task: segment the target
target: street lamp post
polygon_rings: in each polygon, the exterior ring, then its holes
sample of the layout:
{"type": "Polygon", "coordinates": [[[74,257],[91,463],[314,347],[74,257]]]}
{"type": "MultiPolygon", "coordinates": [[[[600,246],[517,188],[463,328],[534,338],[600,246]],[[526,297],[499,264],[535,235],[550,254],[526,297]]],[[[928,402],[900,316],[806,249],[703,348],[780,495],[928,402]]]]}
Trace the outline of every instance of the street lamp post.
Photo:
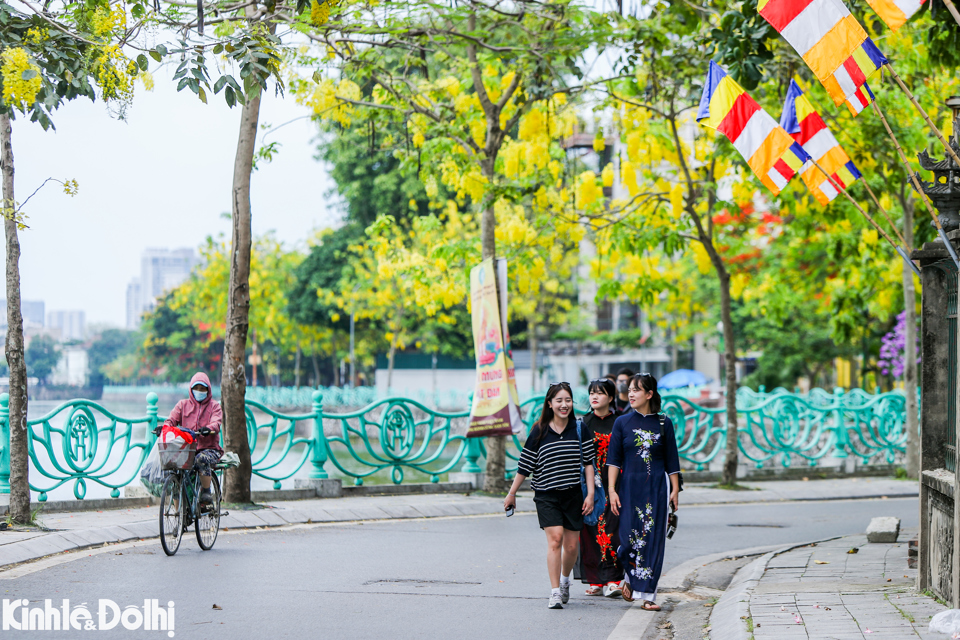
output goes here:
{"type": "Polygon", "coordinates": [[[355,377],[356,373],[355,364],[355,312],[351,311],[350,320],[350,388],[354,388],[356,379],[355,377]]]}

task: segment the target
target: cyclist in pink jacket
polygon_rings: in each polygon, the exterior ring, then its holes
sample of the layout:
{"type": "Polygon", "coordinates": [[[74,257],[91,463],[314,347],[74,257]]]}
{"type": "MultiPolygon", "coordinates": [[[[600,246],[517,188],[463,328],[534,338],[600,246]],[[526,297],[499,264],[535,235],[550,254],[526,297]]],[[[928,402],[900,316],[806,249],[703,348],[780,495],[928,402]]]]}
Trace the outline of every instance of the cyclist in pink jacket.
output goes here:
{"type": "Polygon", "coordinates": [[[224,453],[219,441],[222,422],[222,410],[220,404],[212,398],[210,382],[208,376],[202,372],[197,372],[190,381],[190,390],[188,398],[178,402],[164,424],[193,432],[197,441],[197,452],[195,458],[195,467],[200,475],[202,490],[200,496],[200,504],[212,504],[213,497],[210,489],[212,470],[224,453]]]}

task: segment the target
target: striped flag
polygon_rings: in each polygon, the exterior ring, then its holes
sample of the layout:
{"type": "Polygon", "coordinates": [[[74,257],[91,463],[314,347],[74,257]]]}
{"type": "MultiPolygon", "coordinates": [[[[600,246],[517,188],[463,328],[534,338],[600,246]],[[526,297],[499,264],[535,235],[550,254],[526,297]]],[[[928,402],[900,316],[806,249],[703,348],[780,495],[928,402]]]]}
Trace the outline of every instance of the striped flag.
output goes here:
{"type": "Polygon", "coordinates": [[[867,0],[870,5],[892,31],[896,31],[921,8],[925,0],[867,0]]]}
{"type": "Polygon", "coordinates": [[[697,120],[705,126],[718,130],[730,140],[765,186],[776,195],[801,168],[808,157],[801,146],[792,139],[783,128],[748,95],[742,87],[726,74],[727,73],[711,60],[697,114],[697,120]]]}
{"type": "Polygon", "coordinates": [[[845,104],[853,115],[859,115],[860,112],[871,104],[875,98],[868,84],[866,82],[853,94],[847,97],[845,104]]]}
{"type": "Polygon", "coordinates": [[[826,89],[837,106],[845,102],[856,113],[855,103],[863,103],[864,94],[852,99],[868,78],[888,62],[841,0],[758,0],[758,11],[798,52],[826,89]]]}
{"type": "MultiPolygon", "coordinates": [[[[844,151],[823,120],[795,81],[791,81],[786,98],[780,124],[824,170],[830,173],[836,182],[846,188],[862,176],[844,151]]],[[[801,171],[801,177],[808,188],[822,205],[826,205],[840,194],[824,173],[809,161],[801,171]]]]}

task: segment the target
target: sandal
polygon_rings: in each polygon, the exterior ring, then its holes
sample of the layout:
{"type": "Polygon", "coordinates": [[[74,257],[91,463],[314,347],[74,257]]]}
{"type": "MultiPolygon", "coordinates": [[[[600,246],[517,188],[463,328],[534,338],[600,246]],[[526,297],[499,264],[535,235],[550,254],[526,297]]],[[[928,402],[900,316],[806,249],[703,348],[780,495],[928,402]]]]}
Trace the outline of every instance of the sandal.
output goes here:
{"type": "Polygon", "coordinates": [[[646,611],[658,612],[661,611],[661,607],[654,602],[645,600],[641,605],[641,608],[646,611]]]}
{"type": "Polygon", "coordinates": [[[633,602],[632,591],[631,587],[628,581],[625,578],[620,584],[621,596],[625,601],[629,602],[633,602]]]}
{"type": "Polygon", "coordinates": [[[592,585],[586,589],[585,594],[589,596],[598,596],[602,595],[603,590],[603,586],[599,585],[592,585]]]}

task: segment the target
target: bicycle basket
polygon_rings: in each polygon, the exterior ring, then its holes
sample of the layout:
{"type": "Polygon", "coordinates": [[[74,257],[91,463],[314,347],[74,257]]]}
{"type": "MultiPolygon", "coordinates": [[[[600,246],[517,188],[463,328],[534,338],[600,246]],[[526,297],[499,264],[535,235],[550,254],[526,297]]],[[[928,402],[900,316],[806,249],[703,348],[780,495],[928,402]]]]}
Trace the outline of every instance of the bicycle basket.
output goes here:
{"type": "Polygon", "coordinates": [[[160,464],[162,469],[166,470],[183,469],[188,470],[193,468],[196,451],[196,442],[188,443],[174,441],[169,443],[157,442],[160,464]]]}

